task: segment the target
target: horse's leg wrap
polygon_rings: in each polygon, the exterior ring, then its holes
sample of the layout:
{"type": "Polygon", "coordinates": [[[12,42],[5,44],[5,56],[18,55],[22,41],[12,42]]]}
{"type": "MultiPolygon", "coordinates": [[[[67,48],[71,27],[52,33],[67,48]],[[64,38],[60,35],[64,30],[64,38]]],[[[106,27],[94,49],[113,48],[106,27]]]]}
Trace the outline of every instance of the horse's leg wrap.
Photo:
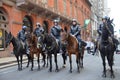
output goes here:
{"type": "Polygon", "coordinates": [[[54,59],[56,66],[56,70],[58,73],[59,70],[58,69],[57,58],[57,53],[54,53],[54,59]]]}
{"type": "Polygon", "coordinates": [[[52,54],[51,53],[47,54],[49,55],[49,60],[50,66],[49,71],[52,72],[52,54]]]}
{"type": "Polygon", "coordinates": [[[69,54],[69,58],[70,66],[70,73],[72,73],[72,65],[71,54],[69,54]]]}

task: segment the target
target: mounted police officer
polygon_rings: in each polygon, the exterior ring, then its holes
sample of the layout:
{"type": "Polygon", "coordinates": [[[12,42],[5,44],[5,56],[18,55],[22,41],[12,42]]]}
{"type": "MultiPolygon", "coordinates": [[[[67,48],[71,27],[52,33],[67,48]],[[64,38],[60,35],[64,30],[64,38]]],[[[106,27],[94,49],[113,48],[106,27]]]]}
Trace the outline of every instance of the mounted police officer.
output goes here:
{"type": "MultiPolygon", "coordinates": [[[[39,38],[40,35],[44,33],[44,29],[43,28],[38,21],[36,24],[36,28],[33,33],[34,33],[37,38],[39,38]]],[[[45,51],[45,45],[43,45],[45,44],[41,45],[39,43],[38,41],[37,46],[38,48],[42,48],[42,51],[45,51]]]]}
{"type": "Polygon", "coordinates": [[[72,21],[72,26],[70,28],[70,33],[76,37],[79,43],[79,48],[80,50],[81,37],[81,33],[80,35],[81,31],[80,27],[77,23],[77,21],[78,20],[74,19],[72,21]]]}
{"type": "MultiPolygon", "coordinates": [[[[112,40],[115,46],[115,49],[117,49],[117,46],[118,46],[119,42],[114,36],[114,26],[113,26],[113,23],[112,24],[113,20],[110,20],[110,18],[109,17],[105,17],[105,22],[103,22],[105,28],[106,27],[106,28],[108,29],[109,32],[110,34],[109,36],[112,38],[112,40]],[[107,25],[112,25],[109,28],[107,28],[108,27],[107,25]],[[108,24],[106,25],[106,24],[108,24]]],[[[102,29],[102,32],[105,32],[104,29],[102,29]]],[[[102,34],[106,34],[106,33],[102,33],[102,34]]]]}
{"type": "MultiPolygon", "coordinates": [[[[104,26],[109,27],[105,25],[107,24],[111,24],[112,25],[112,23],[109,17],[106,16],[102,18],[102,22],[98,28],[97,31],[99,35],[99,36],[97,40],[98,42],[99,38],[100,40],[101,34],[108,34],[106,33],[102,33],[106,31],[103,31],[103,27],[106,27],[104,26]],[[109,21],[108,22],[108,20],[109,20],[109,21]]],[[[116,49],[119,43],[117,39],[114,38],[114,27],[112,26],[109,28],[110,35],[109,35],[112,39],[112,40],[115,45],[115,49],[116,49]]],[[[96,46],[93,54],[93,56],[96,51],[97,47],[98,46],[96,46]]]]}
{"type": "Polygon", "coordinates": [[[22,26],[22,30],[20,31],[19,32],[17,36],[18,38],[21,42],[24,49],[26,49],[26,53],[29,54],[29,50],[26,42],[26,32],[27,26],[22,26]]]}
{"type": "Polygon", "coordinates": [[[108,18],[107,16],[106,16],[102,18],[102,22],[99,26],[97,30],[97,31],[99,35],[98,39],[99,39],[102,33],[102,29],[104,25],[104,24],[108,18]]]}
{"type": "Polygon", "coordinates": [[[40,24],[40,23],[37,22],[36,24],[36,28],[34,32],[34,33],[37,37],[41,36],[39,35],[44,33],[44,29],[43,28],[40,24]]]}
{"type": "Polygon", "coordinates": [[[59,21],[58,20],[54,20],[54,25],[51,29],[51,35],[55,38],[57,43],[59,44],[60,52],[62,52],[61,47],[60,38],[61,26],[59,25],[59,21]]]}

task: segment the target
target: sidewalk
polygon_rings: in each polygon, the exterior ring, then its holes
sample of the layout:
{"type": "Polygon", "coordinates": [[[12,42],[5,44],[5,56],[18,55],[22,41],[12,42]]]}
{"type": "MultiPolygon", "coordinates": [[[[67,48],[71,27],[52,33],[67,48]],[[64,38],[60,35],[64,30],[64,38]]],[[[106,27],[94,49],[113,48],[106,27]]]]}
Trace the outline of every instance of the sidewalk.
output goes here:
{"type": "MultiPolygon", "coordinates": [[[[12,66],[17,65],[17,60],[15,56],[11,57],[0,58],[0,69],[1,69],[12,66]]],[[[26,56],[23,56],[23,60],[25,61],[26,60],[26,56]]],[[[24,63],[24,62],[23,61],[23,63],[24,63]]]]}

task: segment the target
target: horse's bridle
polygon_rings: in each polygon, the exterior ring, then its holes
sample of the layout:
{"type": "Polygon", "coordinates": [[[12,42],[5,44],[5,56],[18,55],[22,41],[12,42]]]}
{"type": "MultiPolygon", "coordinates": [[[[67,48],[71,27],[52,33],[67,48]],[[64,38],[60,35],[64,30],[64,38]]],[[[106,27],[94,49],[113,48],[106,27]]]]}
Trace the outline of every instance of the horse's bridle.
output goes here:
{"type": "Polygon", "coordinates": [[[8,39],[7,44],[11,44],[10,43],[13,38],[13,36],[12,34],[10,39],[8,39]]]}

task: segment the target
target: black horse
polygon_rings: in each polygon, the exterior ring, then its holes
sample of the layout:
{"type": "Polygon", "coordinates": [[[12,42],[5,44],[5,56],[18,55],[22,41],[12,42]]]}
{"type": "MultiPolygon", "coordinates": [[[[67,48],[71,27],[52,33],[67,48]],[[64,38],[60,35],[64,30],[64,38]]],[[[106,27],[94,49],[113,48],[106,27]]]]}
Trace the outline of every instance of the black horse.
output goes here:
{"type": "Polygon", "coordinates": [[[106,65],[105,60],[107,56],[108,63],[110,67],[111,77],[114,78],[115,77],[113,69],[112,65],[113,67],[113,59],[115,48],[115,46],[113,42],[113,38],[111,37],[113,32],[113,27],[110,19],[108,19],[106,23],[105,22],[102,30],[102,33],[99,45],[99,49],[101,54],[101,56],[103,63],[103,75],[101,76],[106,77],[106,65]]]}
{"type": "Polygon", "coordinates": [[[58,44],[57,44],[55,39],[50,35],[46,33],[45,32],[42,36],[41,34],[38,41],[41,45],[41,43],[45,45],[45,50],[46,48],[48,58],[50,63],[50,66],[49,71],[52,72],[52,53],[54,55],[54,59],[56,66],[56,71],[58,72],[59,71],[57,61],[57,54],[59,50],[59,48],[58,44]]]}
{"type": "Polygon", "coordinates": [[[30,66],[29,65],[29,62],[30,58],[28,54],[26,53],[26,49],[24,48],[23,47],[22,43],[16,38],[10,33],[12,32],[8,33],[7,37],[6,38],[6,46],[8,46],[11,42],[13,46],[13,52],[17,60],[18,64],[18,70],[22,70],[22,62],[23,54],[26,54],[28,58],[28,62],[26,67],[30,66]],[[20,60],[19,58],[20,56],[20,60]]]}

